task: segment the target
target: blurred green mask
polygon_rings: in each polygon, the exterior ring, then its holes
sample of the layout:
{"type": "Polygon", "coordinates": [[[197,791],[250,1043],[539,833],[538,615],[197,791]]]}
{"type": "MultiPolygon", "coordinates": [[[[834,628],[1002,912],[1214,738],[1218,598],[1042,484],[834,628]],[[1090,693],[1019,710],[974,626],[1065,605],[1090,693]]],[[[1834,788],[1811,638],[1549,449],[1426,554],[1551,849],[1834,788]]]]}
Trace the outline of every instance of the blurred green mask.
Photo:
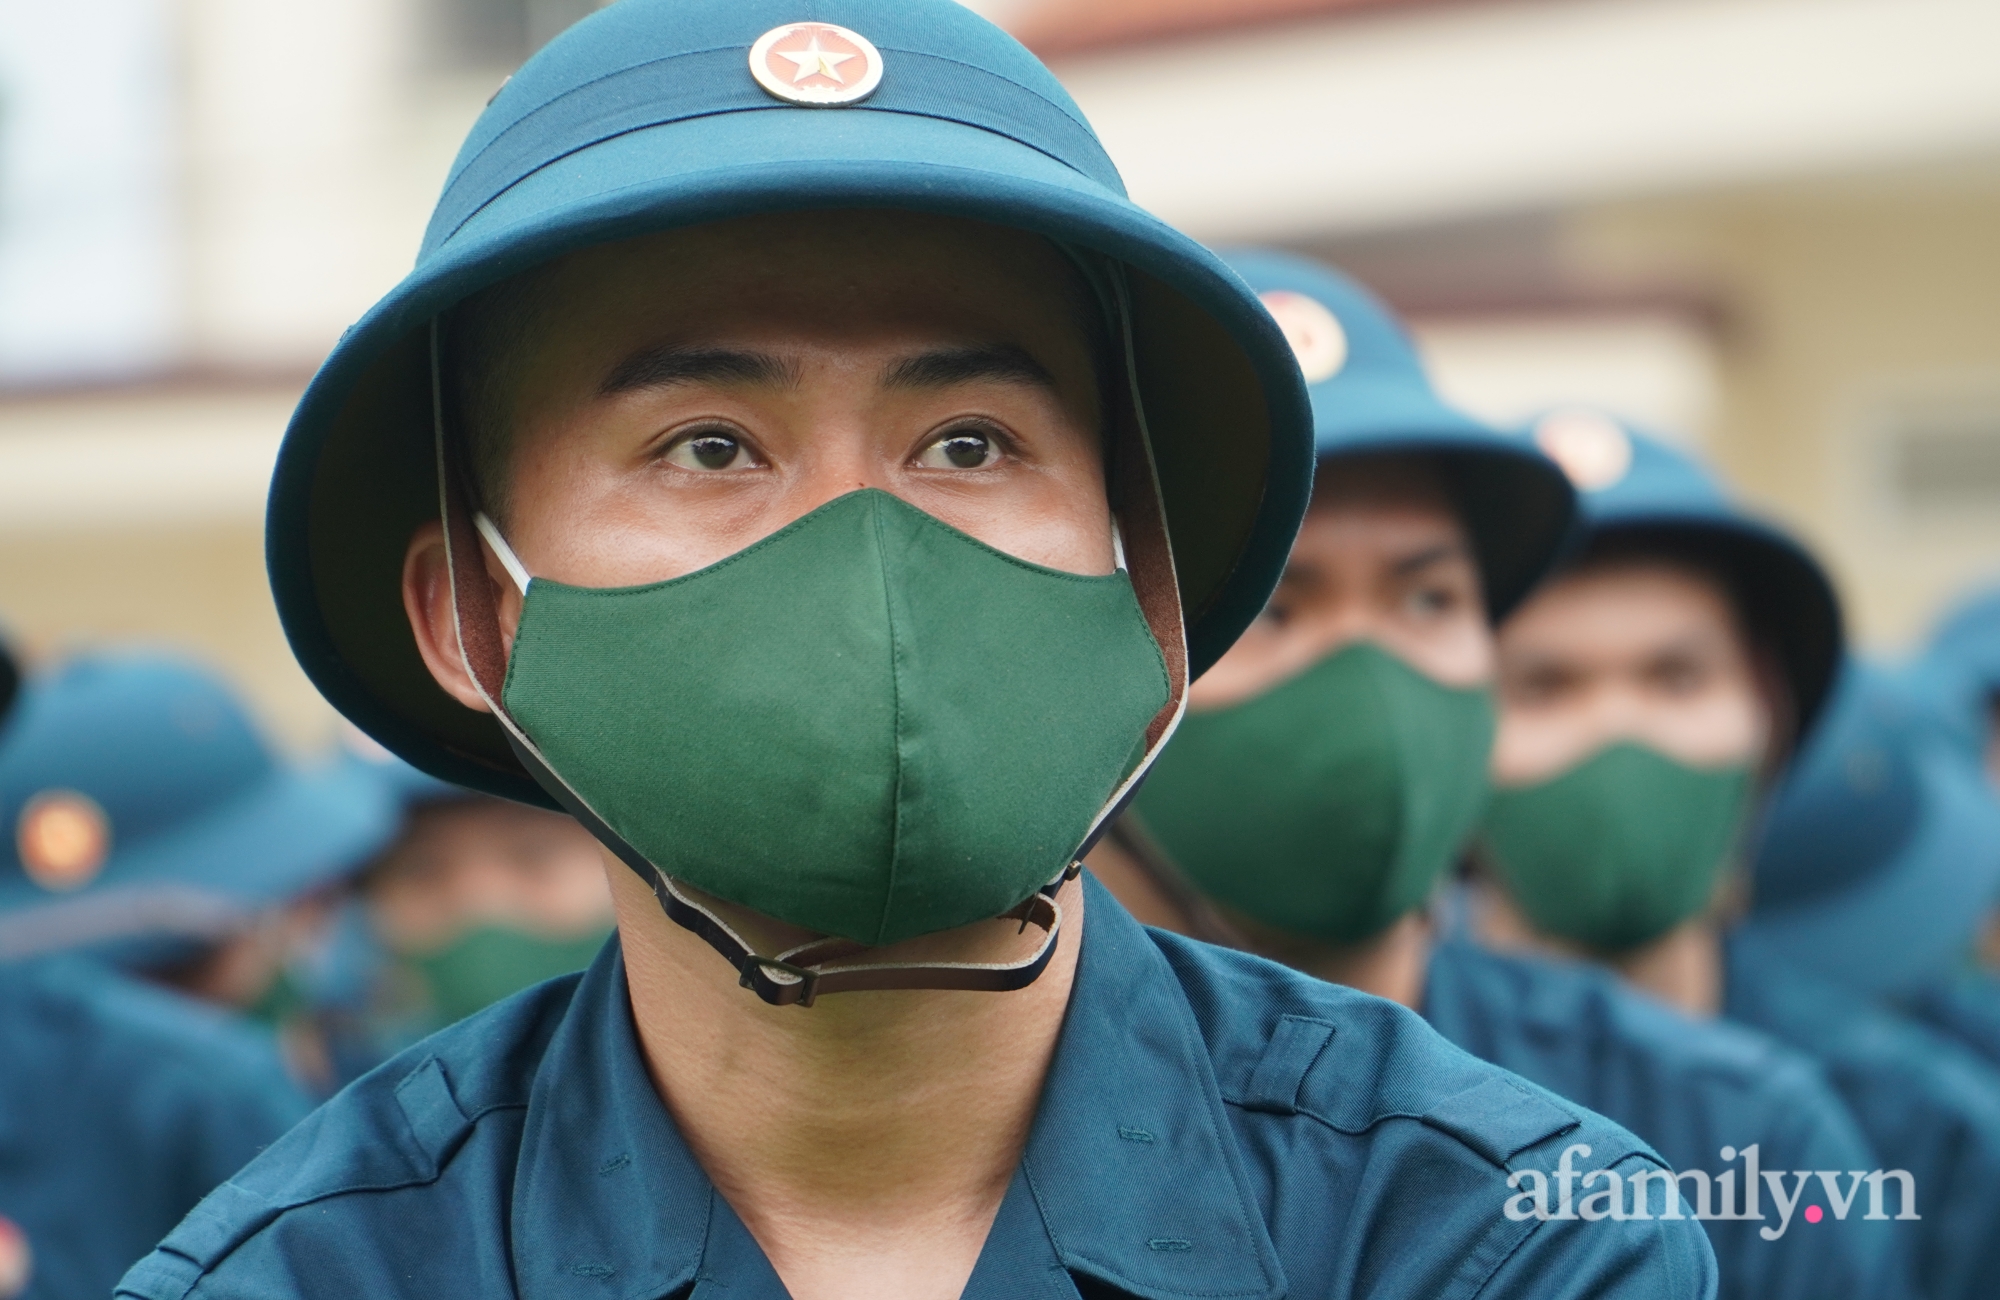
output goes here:
{"type": "Polygon", "coordinates": [[[1331,942],[1349,942],[1372,935],[1421,903],[1475,828],[1487,792],[1486,771],[1495,723],[1487,689],[1445,687],[1376,645],[1363,642],[1343,648],[1295,678],[1238,706],[1189,714],[1157,761],[1135,805],[1144,824],[1181,869],[1210,897],[1261,922],[1331,942]]]}
{"type": "Polygon", "coordinates": [[[609,926],[577,938],[550,939],[506,925],[490,924],[468,930],[439,952],[406,959],[421,976],[436,1025],[455,1022],[533,984],[587,967],[612,930],[609,926]]]}
{"type": "Polygon", "coordinates": [[[1688,766],[1643,745],[1624,741],[1609,746],[1546,782],[1494,791],[1481,834],[1489,860],[1517,905],[1538,929],[1600,951],[1616,952],[1654,939],[1703,909],[1732,853],[1751,804],[1752,768],[1745,762],[1708,770],[1688,766]]]}

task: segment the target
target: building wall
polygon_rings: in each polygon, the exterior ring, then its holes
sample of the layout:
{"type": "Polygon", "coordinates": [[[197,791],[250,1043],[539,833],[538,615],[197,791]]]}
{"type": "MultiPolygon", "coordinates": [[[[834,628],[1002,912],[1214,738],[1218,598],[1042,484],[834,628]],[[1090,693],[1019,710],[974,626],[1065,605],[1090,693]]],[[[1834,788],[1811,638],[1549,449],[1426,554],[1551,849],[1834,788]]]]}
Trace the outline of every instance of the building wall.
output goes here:
{"type": "Polygon", "coordinates": [[[0,622],[32,666],[92,645],[137,643],[187,653],[223,670],[244,689],[277,738],[298,751],[320,747],[332,736],[334,716],[297,667],[283,639],[263,571],[262,506],[278,441],[299,389],[289,385],[193,385],[94,392],[0,403],[0,622]]]}
{"type": "Polygon", "coordinates": [[[1717,398],[1708,444],[1716,460],[1747,494],[1799,528],[1832,567],[1846,595],[1853,627],[1861,644],[1889,651],[1919,638],[1940,607],[1970,581],[2000,577],[2000,467],[2000,417],[2000,185],[1977,173],[1885,174],[1775,192],[1609,210],[1583,218],[1584,238],[1606,262],[1646,255],[1707,264],[1703,274],[1721,286],[1727,311],[1716,334],[1717,398]],[[1911,481],[1909,437],[1942,432],[1964,467],[1955,486],[1911,481]]]}

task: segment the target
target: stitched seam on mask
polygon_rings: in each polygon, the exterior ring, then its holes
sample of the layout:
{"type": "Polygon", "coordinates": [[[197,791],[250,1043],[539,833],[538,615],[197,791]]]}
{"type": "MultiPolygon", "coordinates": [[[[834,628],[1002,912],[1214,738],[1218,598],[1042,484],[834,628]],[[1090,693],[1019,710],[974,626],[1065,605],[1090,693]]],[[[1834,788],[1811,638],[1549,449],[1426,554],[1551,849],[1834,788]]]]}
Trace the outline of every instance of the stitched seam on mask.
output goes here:
{"type": "MultiPolygon", "coordinates": [[[[818,519],[825,507],[820,507],[741,549],[709,564],[685,574],[648,583],[614,587],[589,587],[573,586],[550,579],[537,578],[536,582],[592,597],[606,597],[647,592],[691,583],[695,580],[744,561],[804,528],[818,519]]],[[[834,504],[856,494],[850,493],[827,504],[834,504]]]]}
{"type": "Polygon", "coordinates": [[[1119,578],[1123,571],[1114,569],[1111,574],[1082,574],[1038,564],[1007,553],[923,511],[910,507],[921,518],[921,522],[956,539],[969,542],[1005,563],[1032,573],[1064,579],[1072,582],[1101,584],[1119,578]]]}
{"type": "Polygon", "coordinates": [[[875,942],[879,943],[886,927],[896,890],[904,804],[902,795],[903,779],[903,715],[901,685],[901,645],[890,587],[886,560],[887,544],[884,534],[881,505],[877,502],[872,512],[872,524],[878,546],[878,570],[881,576],[886,620],[889,631],[891,667],[892,706],[895,722],[892,747],[895,774],[892,789],[893,811],[887,883],[875,934],[875,942]]]}
{"type": "MultiPolygon", "coordinates": [[[[825,507],[821,507],[731,554],[688,573],[648,583],[610,587],[592,587],[576,586],[551,579],[537,578],[537,582],[586,597],[608,597],[652,591],[685,584],[748,559],[816,520],[825,507]]],[[[1039,565],[1008,554],[913,507],[908,507],[924,524],[960,541],[968,542],[998,559],[1023,570],[1078,583],[1101,584],[1119,579],[1122,574],[1080,574],[1039,565]]]]}

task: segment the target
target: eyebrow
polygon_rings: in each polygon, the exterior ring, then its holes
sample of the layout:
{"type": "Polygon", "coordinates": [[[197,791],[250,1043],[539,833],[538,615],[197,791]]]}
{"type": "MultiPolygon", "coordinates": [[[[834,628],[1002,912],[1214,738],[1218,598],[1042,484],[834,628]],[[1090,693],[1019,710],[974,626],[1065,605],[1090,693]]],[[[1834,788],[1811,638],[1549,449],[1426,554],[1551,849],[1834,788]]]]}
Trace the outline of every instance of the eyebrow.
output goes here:
{"type": "Polygon", "coordinates": [[[608,373],[598,388],[603,397],[637,390],[698,383],[742,383],[778,387],[794,387],[801,381],[796,365],[768,353],[722,348],[669,346],[644,349],[628,356],[608,373]]]}
{"type": "Polygon", "coordinates": [[[1024,349],[1010,343],[929,350],[900,360],[889,367],[883,378],[884,387],[930,389],[983,380],[1033,385],[1055,391],[1058,385],[1050,370],[1024,349]]]}
{"type": "Polygon", "coordinates": [[[1461,543],[1454,541],[1439,543],[1394,561],[1391,566],[1392,572],[1399,576],[1407,576],[1446,559],[1465,556],[1467,548],[1461,543]]]}
{"type": "Polygon", "coordinates": [[[1728,638],[1708,629],[1696,629],[1675,635],[1671,639],[1647,652],[1645,661],[1650,665],[1658,665],[1661,661],[1677,658],[1698,658],[1728,649],[1728,638]]]}

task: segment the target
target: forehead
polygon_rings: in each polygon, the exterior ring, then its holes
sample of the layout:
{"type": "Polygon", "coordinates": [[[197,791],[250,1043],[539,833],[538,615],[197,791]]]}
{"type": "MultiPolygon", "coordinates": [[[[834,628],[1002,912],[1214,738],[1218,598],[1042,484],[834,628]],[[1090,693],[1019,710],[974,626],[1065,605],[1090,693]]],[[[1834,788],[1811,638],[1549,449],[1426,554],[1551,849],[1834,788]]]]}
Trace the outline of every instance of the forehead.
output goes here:
{"type": "Polygon", "coordinates": [[[1583,657],[1647,653],[1692,637],[1720,638],[1739,650],[1743,645],[1730,595],[1716,578],[1696,567],[1664,559],[1620,561],[1590,565],[1552,580],[1502,628],[1502,644],[1539,653],[1583,657]]]}
{"type": "Polygon", "coordinates": [[[1314,496],[1294,550],[1294,560],[1331,558],[1340,553],[1388,553],[1444,543],[1464,544],[1467,539],[1460,517],[1440,475],[1428,459],[1414,454],[1343,458],[1322,468],[1316,481],[1314,496]]]}

